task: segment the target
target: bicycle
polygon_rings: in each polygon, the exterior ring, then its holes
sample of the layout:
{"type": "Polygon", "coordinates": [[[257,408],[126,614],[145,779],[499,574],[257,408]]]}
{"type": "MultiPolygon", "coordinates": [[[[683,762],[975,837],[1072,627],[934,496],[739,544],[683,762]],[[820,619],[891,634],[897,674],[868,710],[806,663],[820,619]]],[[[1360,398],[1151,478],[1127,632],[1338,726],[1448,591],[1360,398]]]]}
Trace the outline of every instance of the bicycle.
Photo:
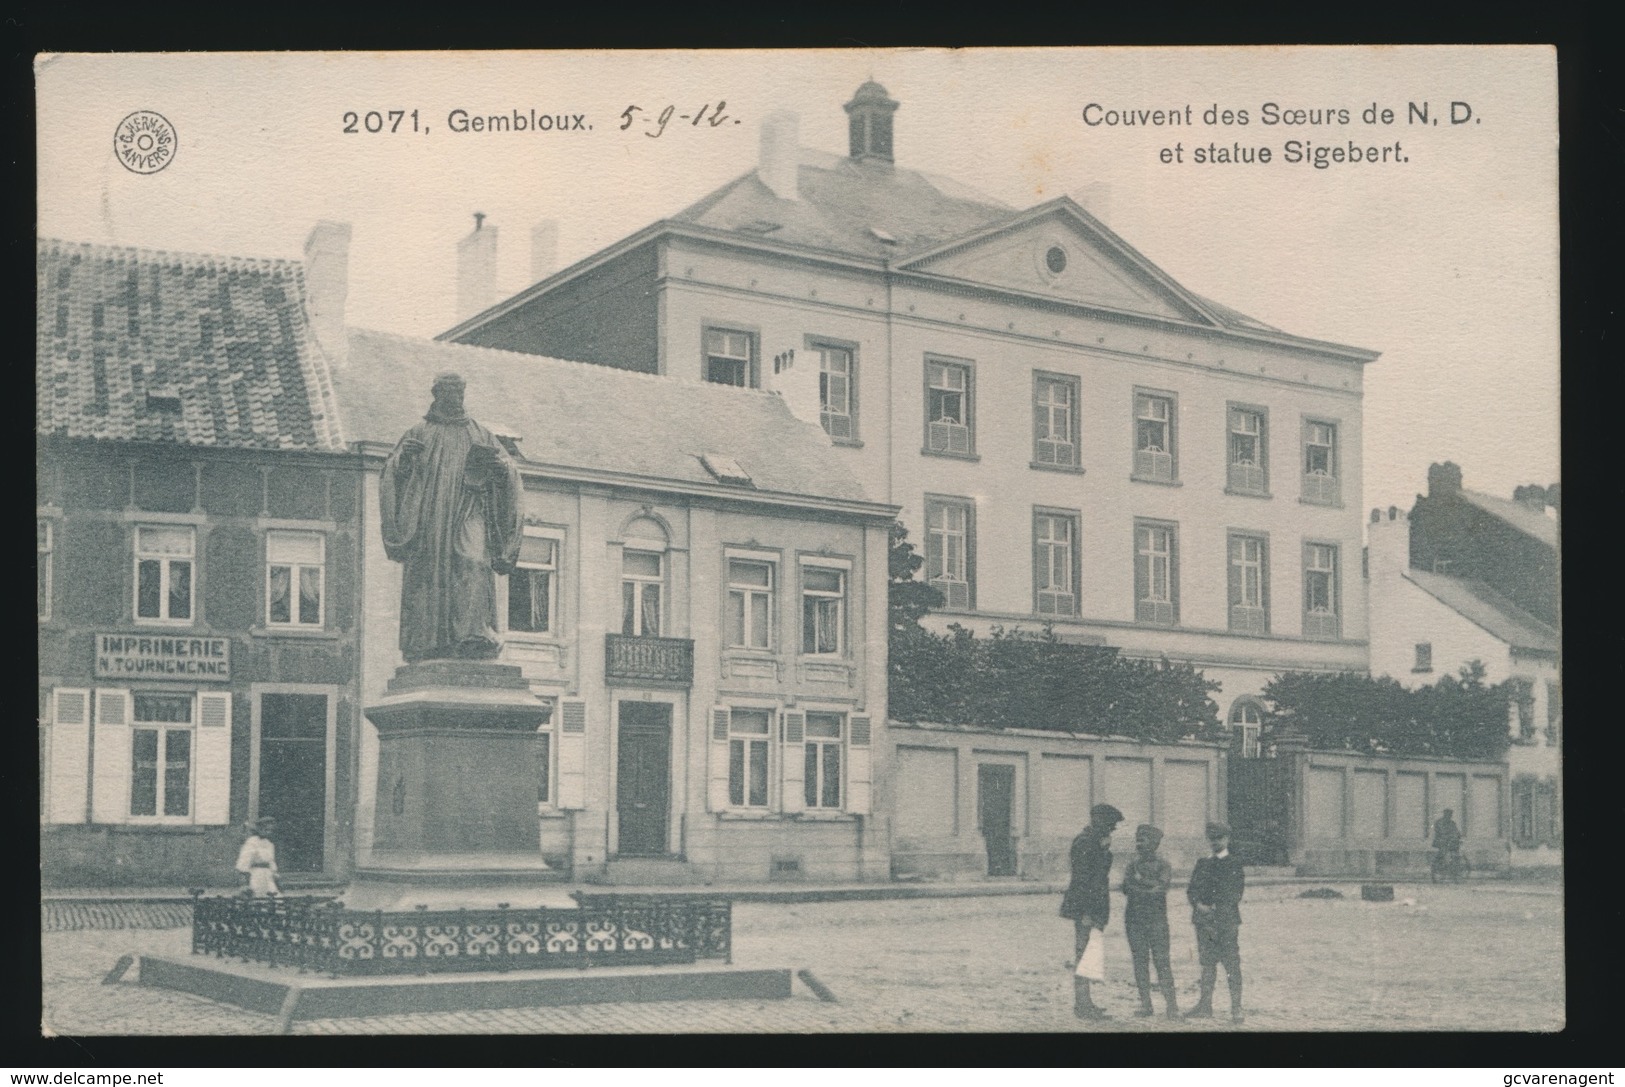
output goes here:
{"type": "Polygon", "coordinates": [[[1452,851],[1436,850],[1430,869],[1430,878],[1433,883],[1456,882],[1466,881],[1470,874],[1470,863],[1462,852],[1458,850],[1452,851]]]}

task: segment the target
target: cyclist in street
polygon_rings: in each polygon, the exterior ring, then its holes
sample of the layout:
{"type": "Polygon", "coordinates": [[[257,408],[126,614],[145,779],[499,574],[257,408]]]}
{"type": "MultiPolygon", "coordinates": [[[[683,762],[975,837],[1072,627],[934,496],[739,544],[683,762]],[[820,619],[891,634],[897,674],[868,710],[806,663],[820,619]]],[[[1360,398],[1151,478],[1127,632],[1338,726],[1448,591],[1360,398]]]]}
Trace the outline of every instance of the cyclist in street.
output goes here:
{"type": "Polygon", "coordinates": [[[1461,859],[1460,850],[1462,839],[1461,831],[1453,819],[1453,809],[1445,809],[1442,815],[1434,824],[1432,830],[1433,843],[1435,852],[1434,871],[1436,875],[1447,875],[1461,870],[1461,859]]]}

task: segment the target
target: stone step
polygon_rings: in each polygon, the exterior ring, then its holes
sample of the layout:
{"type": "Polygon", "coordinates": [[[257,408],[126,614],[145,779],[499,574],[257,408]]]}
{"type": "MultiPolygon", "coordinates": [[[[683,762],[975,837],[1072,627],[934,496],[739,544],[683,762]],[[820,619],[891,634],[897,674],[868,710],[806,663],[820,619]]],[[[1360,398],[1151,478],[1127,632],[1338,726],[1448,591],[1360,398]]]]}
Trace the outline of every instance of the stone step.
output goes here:
{"type": "Polygon", "coordinates": [[[612,886],[634,886],[643,885],[666,886],[685,886],[701,884],[702,879],[684,859],[666,857],[625,857],[608,860],[601,876],[587,881],[612,886]]]}

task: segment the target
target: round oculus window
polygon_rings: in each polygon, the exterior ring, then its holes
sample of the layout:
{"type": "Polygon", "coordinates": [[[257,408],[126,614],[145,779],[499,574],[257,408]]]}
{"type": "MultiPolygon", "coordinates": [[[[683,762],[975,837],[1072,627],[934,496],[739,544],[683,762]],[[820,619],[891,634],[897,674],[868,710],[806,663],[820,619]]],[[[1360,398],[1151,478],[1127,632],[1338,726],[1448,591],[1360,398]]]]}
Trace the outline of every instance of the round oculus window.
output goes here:
{"type": "Polygon", "coordinates": [[[1045,264],[1048,270],[1052,274],[1058,275],[1066,269],[1068,259],[1066,251],[1061,246],[1051,246],[1045,254],[1045,264]]]}

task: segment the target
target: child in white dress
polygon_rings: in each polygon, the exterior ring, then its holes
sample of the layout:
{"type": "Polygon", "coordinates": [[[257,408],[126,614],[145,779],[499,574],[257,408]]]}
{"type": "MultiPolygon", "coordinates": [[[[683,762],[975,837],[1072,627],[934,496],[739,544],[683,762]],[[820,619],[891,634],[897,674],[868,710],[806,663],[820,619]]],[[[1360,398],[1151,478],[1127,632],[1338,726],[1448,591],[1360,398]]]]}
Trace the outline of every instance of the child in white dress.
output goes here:
{"type": "Polygon", "coordinates": [[[247,875],[250,894],[256,897],[276,896],[280,893],[276,880],[277,868],[273,838],[277,821],[266,816],[253,823],[253,831],[242,846],[235,867],[238,872],[247,875]]]}

